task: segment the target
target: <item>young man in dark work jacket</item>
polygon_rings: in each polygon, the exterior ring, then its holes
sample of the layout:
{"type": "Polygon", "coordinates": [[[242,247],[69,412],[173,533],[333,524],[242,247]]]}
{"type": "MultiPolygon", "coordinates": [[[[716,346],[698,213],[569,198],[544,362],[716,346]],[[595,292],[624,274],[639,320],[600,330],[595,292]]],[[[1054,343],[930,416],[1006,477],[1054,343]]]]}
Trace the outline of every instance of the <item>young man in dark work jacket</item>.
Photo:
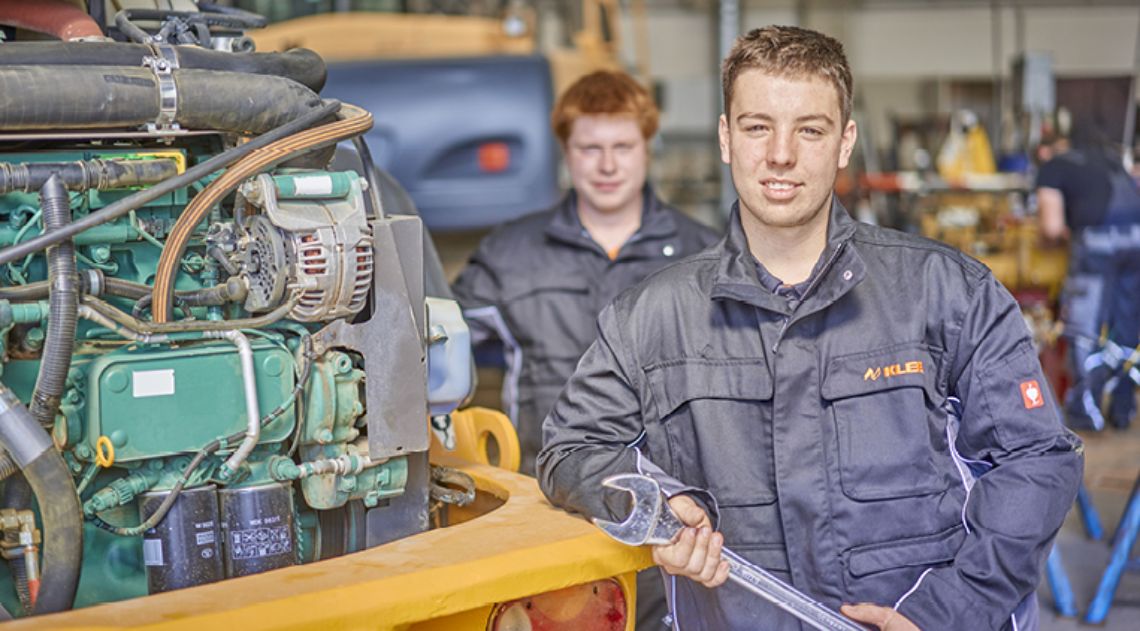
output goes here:
{"type": "Polygon", "coordinates": [[[627,495],[605,492],[600,482],[611,474],[640,471],[657,479],[686,528],[672,544],[654,548],[654,560],[668,573],[674,624],[685,631],[735,629],[798,630],[806,626],[727,580],[728,566],[719,553],[724,545],[861,623],[886,631],[1036,629],[1035,591],[1050,544],[1075,496],[1083,465],[1080,441],[1062,426],[1018,306],[984,266],[946,245],[853,221],[831,194],[837,170],[846,166],[857,137],[851,117],[852,79],[840,43],[824,35],[795,27],[766,27],[740,38],[724,63],[725,110],[719,130],[722,159],[730,165],[739,200],[723,242],[655,274],[601,312],[598,334],[545,423],[538,469],[540,485],[553,503],[590,516],[624,518],[627,495]]]}

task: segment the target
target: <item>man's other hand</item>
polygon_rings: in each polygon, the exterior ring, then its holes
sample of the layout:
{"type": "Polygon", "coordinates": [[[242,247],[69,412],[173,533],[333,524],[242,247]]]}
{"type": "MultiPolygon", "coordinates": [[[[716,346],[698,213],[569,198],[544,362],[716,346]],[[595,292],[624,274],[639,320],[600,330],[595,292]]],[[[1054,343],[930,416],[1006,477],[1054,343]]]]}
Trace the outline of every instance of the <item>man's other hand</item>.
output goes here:
{"type": "Polygon", "coordinates": [[[710,588],[716,587],[726,582],[729,572],[728,562],[721,559],[723,535],[713,531],[711,521],[706,513],[695,501],[684,495],[678,495],[668,500],[670,507],[685,526],[671,544],[652,547],[653,560],[669,574],[686,577],[710,588]]]}
{"type": "Polygon", "coordinates": [[[892,608],[866,603],[854,605],[842,605],[840,612],[858,622],[872,625],[881,631],[921,631],[918,627],[904,616],[892,608]]]}

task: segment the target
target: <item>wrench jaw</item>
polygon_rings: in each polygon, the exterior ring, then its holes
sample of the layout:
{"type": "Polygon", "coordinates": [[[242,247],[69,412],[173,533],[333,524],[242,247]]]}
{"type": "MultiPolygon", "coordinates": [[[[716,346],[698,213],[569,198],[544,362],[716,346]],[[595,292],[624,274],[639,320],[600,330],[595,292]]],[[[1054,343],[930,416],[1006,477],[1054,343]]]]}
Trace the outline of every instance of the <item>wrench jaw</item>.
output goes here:
{"type": "Polygon", "coordinates": [[[651,478],[638,474],[619,474],[605,479],[602,484],[607,487],[628,492],[633,497],[633,508],[623,522],[616,522],[595,518],[592,522],[617,541],[631,546],[650,545],[662,545],[670,543],[683,526],[666,503],[657,482],[651,478]]]}

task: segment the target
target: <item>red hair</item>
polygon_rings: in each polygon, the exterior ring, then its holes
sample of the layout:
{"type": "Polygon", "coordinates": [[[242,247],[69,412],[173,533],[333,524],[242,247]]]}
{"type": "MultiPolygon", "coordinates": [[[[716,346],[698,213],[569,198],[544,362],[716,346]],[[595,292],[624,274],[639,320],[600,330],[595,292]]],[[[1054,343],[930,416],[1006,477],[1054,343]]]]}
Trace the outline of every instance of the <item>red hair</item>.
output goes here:
{"type": "Polygon", "coordinates": [[[579,79],[566,90],[555,105],[551,118],[553,130],[558,139],[565,145],[571,132],[574,121],[583,116],[596,115],[630,116],[636,120],[643,136],[647,140],[657,132],[659,121],[659,111],[648,91],[628,74],[612,71],[603,70],[594,72],[579,79]]]}

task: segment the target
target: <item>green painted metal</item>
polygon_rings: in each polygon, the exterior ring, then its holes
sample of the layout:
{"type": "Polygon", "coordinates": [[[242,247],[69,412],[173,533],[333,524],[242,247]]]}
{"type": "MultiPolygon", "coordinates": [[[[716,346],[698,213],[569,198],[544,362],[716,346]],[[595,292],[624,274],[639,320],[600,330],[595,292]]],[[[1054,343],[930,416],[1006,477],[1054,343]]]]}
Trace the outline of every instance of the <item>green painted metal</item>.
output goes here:
{"type": "MultiPolygon", "coordinates": [[[[211,441],[246,430],[244,391],[238,352],[229,343],[185,338],[162,345],[139,345],[88,321],[80,320],[73,360],[52,434],[73,473],[86,508],[108,523],[127,528],[139,525],[137,495],[147,490],[169,490],[179,481],[194,455],[211,441]],[[94,465],[98,440],[105,435],[114,447],[114,464],[108,469],[94,465]]],[[[282,477],[273,464],[283,459],[299,472],[292,458],[307,462],[368,454],[360,431],[364,374],[349,354],[331,350],[315,360],[304,396],[304,419],[298,420],[294,405],[261,430],[260,441],[228,487],[258,486],[282,477]]],[[[185,188],[150,202],[129,216],[86,231],[75,238],[79,270],[100,269],[108,276],[151,285],[165,238],[190,196],[185,188]]],[[[118,537],[87,522],[84,531],[84,557],[76,607],[142,596],[147,592],[141,537],[118,537]]],[[[320,528],[315,510],[336,509],[355,499],[370,507],[405,490],[408,473],[407,459],[399,457],[350,475],[311,475],[300,482],[308,507],[298,501],[298,549],[312,549],[320,528]]],[[[38,372],[47,314],[46,301],[0,302],[0,377],[24,402],[30,399],[38,372]]],[[[263,416],[287,400],[296,384],[295,352],[301,338],[320,326],[283,321],[262,332],[247,332],[253,349],[259,407],[263,416]]],[[[355,173],[280,171],[273,174],[281,199],[324,206],[331,202],[300,201],[358,196],[361,180],[355,173]]],[[[0,248],[35,237],[42,230],[38,197],[33,193],[0,194],[0,248]]],[[[190,241],[176,284],[178,290],[198,289],[219,282],[217,264],[204,254],[205,223],[190,241]]],[[[0,162],[56,162],[102,158],[168,157],[173,151],[193,161],[191,152],[181,149],[152,154],[124,149],[94,149],[86,151],[0,154],[0,162]]],[[[0,285],[17,285],[46,279],[46,263],[42,253],[0,268],[0,285]]],[[[131,190],[71,193],[71,209],[78,218],[132,193],[131,190]]],[[[190,477],[186,489],[218,482],[219,468],[236,445],[232,444],[205,458],[190,477]]],[[[6,564],[0,562],[0,603],[14,612],[20,611],[6,564]]],[[[205,320],[247,316],[236,305],[193,309],[194,317],[205,320]]],[[[130,313],[133,300],[104,296],[113,305],[130,313]]],[[[216,208],[209,221],[225,219],[216,208]]]]}
{"type": "Polygon", "coordinates": [[[354,172],[332,172],[310,173],[297,173],[272,176],[279,199],[303,199],[346,198],[353,190],[353,185],[360,181],[360,176],[354,172]]]}
{"type": "MultiPolygon", "coordinates": [[[[196,451],[215,438],[246,430],[247,422],[241,368],[237,350],[228,344],[204,343],[175,349],[158,346],[145,348],[133,347],[98,357],[87,368],[88,403],[83,441],[92,451],[99,436],[108,436],[115,447],[115,460],[122,462],[196,451]]],[[[259,406],[263,416],[285,401],[296,384],[291,354],[273,344],[258,340],[253,342],[259,406]]],[[[289,437],[294,426],[294,413],[290,410],[262,429],[260,442],[279,443],[289,437]]]]}

